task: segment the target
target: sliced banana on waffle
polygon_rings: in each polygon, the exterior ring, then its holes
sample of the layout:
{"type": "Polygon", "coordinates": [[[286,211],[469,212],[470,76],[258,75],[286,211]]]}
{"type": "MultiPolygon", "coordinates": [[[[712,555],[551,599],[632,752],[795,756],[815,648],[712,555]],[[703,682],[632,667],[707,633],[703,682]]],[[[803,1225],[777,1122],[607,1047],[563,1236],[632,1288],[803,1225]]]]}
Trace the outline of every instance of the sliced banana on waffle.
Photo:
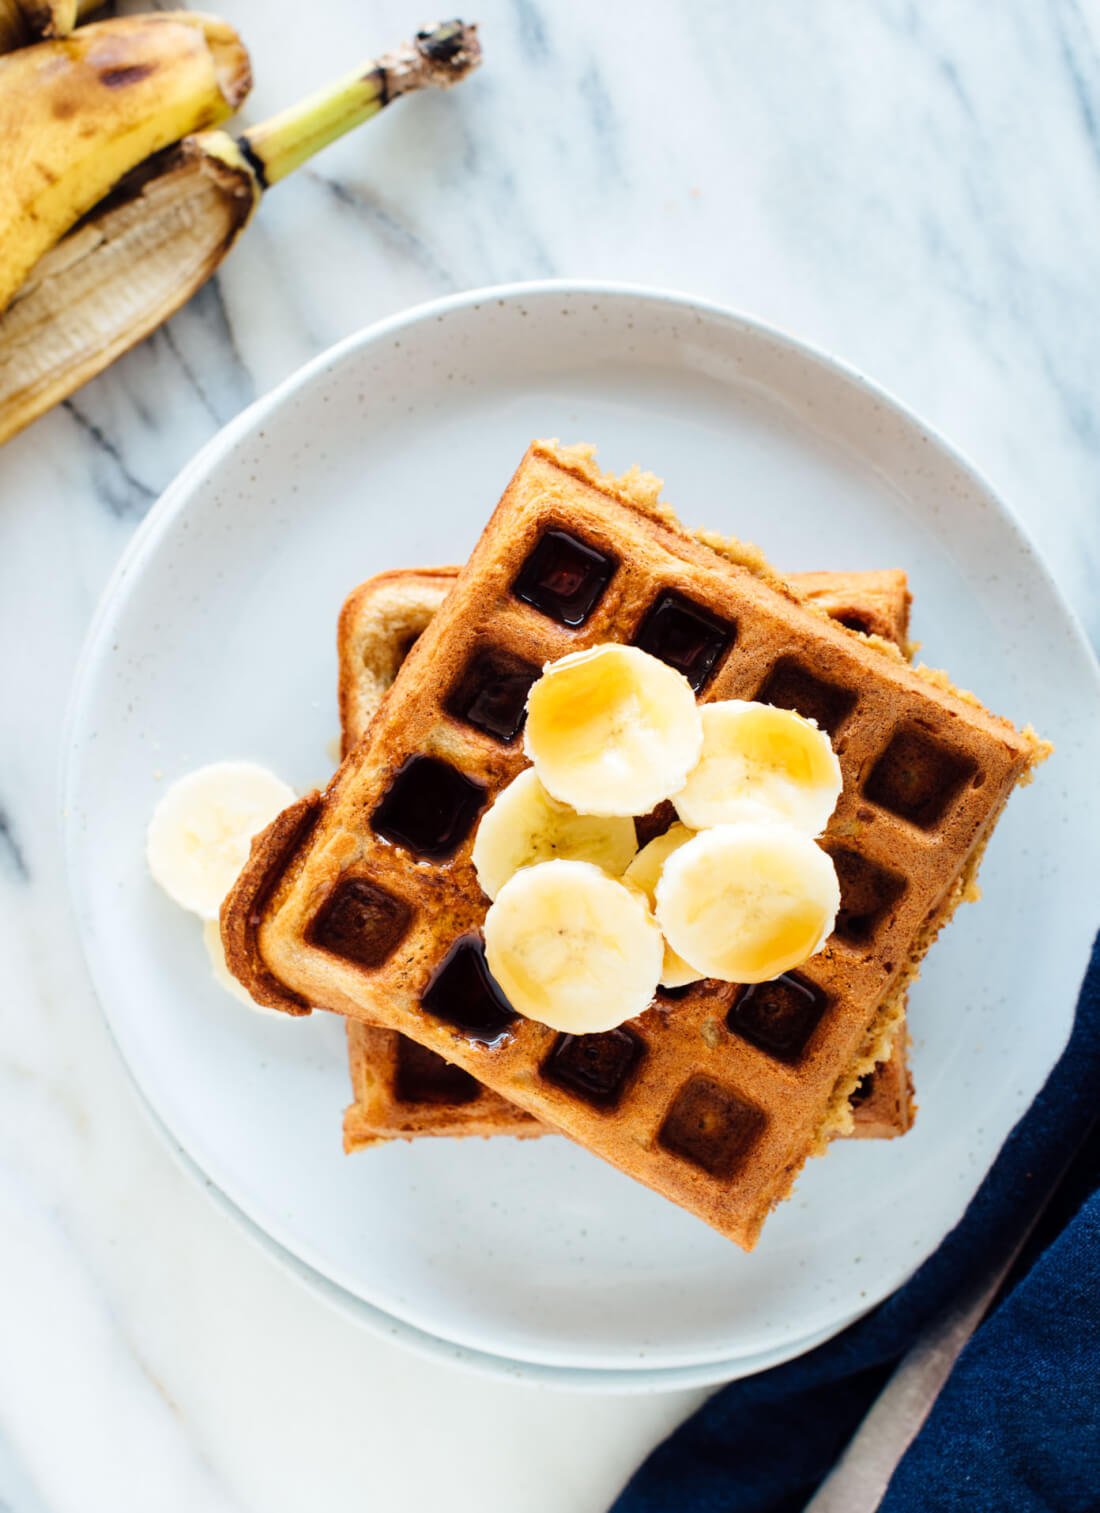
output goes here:
{"type": "MultiPolygon", "coordinates": [[[[675,823],[663,834],[656,837],[639,851],[623,875],[624,882],[639,889],[646,897],[651,908],[655,907],[657,885],[665,864],[670,856],[696,834],[681,823],[675,823]]],[[[699,980],[703,974],[691,966],[666,942],[660,981],[660,985],[667,988],[679,988],[699,980]]]]}
{"type": "Polygon", "coordinates": [[[223,900],[247,861],[252,838],[297,798],[293,790],[265,768],[249,762],[218,762],[203,767],[178,780],[167,790],[154,811],[147,833],[147,862],[153,877],[175,902],[206,920],[216,920],[223,900]]]}
{"type": "Polygon", "coordinates": [[[744,984],[766,981],[804,962],[821,948],[832,931],[841,897],[833,860],[806,835],[785,824],[746,822],[704,830],[672,852],[665,862],[656,886],[656,914],[668,945],[703,976],[744,984]]]}
{"type": "Polygon", "coordinates": [[[249,1008],[261,1014],[286,1020],[288,1016],[276,1009],[270,1008],[255,1001],[240,982],[229,972],[219,926],[216,920],[204,921],[202,928],[204,943],[214,978],[220,987],[249,1008]]]}
{"type": "Polygon", "coordinates": [[[702,754],[683,787],[672,798],[682,822],[697,830],[744,820],[765,819],[773,815],[810,837],[822,833],[843,788],[840,766],[826,733],[796,713],[759,703],[726,700],[705,706],[701,712],[703,732],[702,754]]]}
{"type": "Polygon", "coordinates": [[[491,900],[496,898],[502,886],[521,868],[557,858],[589,861],[614,877],[621,876],[638,849],[635,828],[631,818],[583,816],[547,793],[534,769],[526,769],[503,790],[480,821],[471,857],[482,889],[491,900]]]}
{"type": "Polygon", "coordinates": [[[522,869],[504,884],[487,913],[484,925],[486,957],[493,976],[517,1012],[563,1032],[582,1034],[606,1031],[643,1012],[651,1002],[661,974],[664,949],[661,933],[642,895],[612,878],[589,861],[553,860],[522,869]]]}
{"type": "Polygon", "coordinates": [[[524,746],[547,793],[582,814],[608,816],[631,816],[646,813],[683,786],[702,749],[702,723],[691,687],[681,674],[639,648],[609,644],[563,657],[548,666],[530,691],[524,746]]]}

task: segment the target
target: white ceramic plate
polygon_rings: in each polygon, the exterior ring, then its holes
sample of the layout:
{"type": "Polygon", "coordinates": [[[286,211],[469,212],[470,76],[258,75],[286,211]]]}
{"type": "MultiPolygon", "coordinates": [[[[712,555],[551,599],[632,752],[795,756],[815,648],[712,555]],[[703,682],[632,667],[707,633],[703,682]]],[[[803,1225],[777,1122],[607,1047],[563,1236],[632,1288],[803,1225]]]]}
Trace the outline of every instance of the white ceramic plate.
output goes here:
{"type": "Polygon", "coordinates": [[[141,1100],[155,1127],[175,1153],[184,1170],[202,1185],[204,1190],[249,1236],[315,1296],[352,1324],[394,1341],[427,1358],[498,1379],[513,1379],[561,1390],[635,1395],[691,1389],[748,1376],[781,1364],[818,1346],[847,1321],[835,1321],[810,1337],[787,1341],[761,1353],[720,1362],[704,1362],[697,1365],[659,1368],[583,1369],[513,1360],[464,1347],[418,1329],[335,1285],[274,1241],[269,1234],[257,1228],[189,1158],[154,1113],[146,1098],[141,1100]]]}
{"type": "Polygon", "coordinates": [[[1091,932],[1100,816],[1091,800],[1100,723],[1097,671],[1071,616],[1027,542],[988,486],[921,424],[866,381],[776,332],[685,298],[623,288],[554,285],[483,292],[430,306],[375,327],[315,361],[216,440],[161,499],[121,562],[92,630],[75,689],[65,779],[68,855],[80,929],[103,1006],[138,1084],[179,1145],[233,1204],[281,1247],[340,1288],[428,1335],[512,1361],[609,1372],[709,1367],[714,1375],[833,1330],[900,1284],[953,1224],[1065,1041],[1091,932]],[[669,496],[687,520],[758,540],[782,568],[906,566],[917,598],[914,627],[928,658],[1017,721],[1029,719],[1059,744],[1057,759],[1010,806],[983,867],[984,903],[964,912],[933,951],[912,1002],[919,1122],[903,1142],[847,1142],[810,1166],[751,1257],[564,1140],[404,1143],[345,1160],[338,1125],[347,1094],[341,1022],[324,1015],[286,1023],[242,1011],[211,983],[197,929],[146,878],[144,826],[164,784],[199,763],[232,756],[260,759],[303,790],[328,776],[327,748],[336,730],[333,629],[340,600],[357,579],[387,567],[461,560],[532,435],[597,440],[610,467],[639,461],[666,476],[669,496]]]}

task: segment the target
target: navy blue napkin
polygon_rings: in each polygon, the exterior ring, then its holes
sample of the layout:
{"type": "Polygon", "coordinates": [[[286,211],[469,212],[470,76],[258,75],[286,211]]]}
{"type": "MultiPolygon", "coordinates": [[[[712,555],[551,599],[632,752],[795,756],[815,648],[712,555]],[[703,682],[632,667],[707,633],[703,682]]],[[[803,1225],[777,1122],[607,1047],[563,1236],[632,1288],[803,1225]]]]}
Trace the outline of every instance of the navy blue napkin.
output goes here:
{"type": "Polygon", "coordinates": [[[1071,1040],[1042,1091],[1013,1131],[961,1222],[907,1284],[849,1329],[803,1357],[720,1390],[648,1458],[615,1503],[612,1513],[793,1513],[803,1509],[835,1464],[905,1353],[993,1273],[998,1261],[1019,1252],[984,1320],[968,1340],[922,1428],[894,1470],[880,1507],[883,1513],[977,1510],[1094,1513],[1100,1506],[1100,1151],[1096,1120],[1100,1102],[1100,938],[1083,985],[1071,1040]]]}

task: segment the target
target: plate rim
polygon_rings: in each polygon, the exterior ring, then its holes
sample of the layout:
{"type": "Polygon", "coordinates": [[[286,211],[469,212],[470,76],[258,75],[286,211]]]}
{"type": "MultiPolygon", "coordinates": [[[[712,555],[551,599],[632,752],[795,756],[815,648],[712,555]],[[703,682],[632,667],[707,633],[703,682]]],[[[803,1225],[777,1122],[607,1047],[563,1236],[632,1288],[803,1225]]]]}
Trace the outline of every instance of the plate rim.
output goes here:
{"type": "Polygon", "coordinates": [[[295,1254],[253,1220],[186,1151],[157,1112],[127,1062],[108,1021],[108,1030],[141,1113],[167,1147],[170,1158],[219,1210],[282,1270],[295,1279],[309,1294],[362,1330],[406,1348],[422,1359],[462,1369],[491,1380],[518,1381],[543,1388],[596,1395],[642,1396],[720,1386],[780,1366],[832,1339],[871,1310],[866,1307],[828,1327],[750,1355],[684,1365],[658,1366],[624,1364],[619,1367],[569,1366],[526,1360],[465,1345],[420,1327],[355,1294],[295,1254]]]}
{"type": "Polygon", "coordinates": [[[237,436],[352,351],[422,321],[487,302],[557,294],[625,297],[690,309],[746,327],[759,337],[772,339],[842,375],[901,418],[914,425],[991,500],[1041,574],[1063,612],[1089,667],[1096,697],[1100,700],[1100,656],[1092,646],[1077,611],[1063,592],[1042,551],[1008,499],[966,454],[892,390],[869,377],[862,369],[824,347],[735,306],[675,288],[627,281],[558,277],[487,285],[434,298],[394,311],[336,341],[292,371],[227,422],[197,450],[160,493],[126,543],[98,598],[75,664],[63,722],[59,788],[64,800],[78,690],[90,659],[95,632],[148,537],[161,528],[185,483],[232,445],[237,436]]]}
{"type": "MultiPolygon", "coordinates": [[[[77,756],[76,733],[90,674],[96,662],[101,631],[129,577],[142,566],[147,551],[186,507],[195,479],[212,471],[240,438],[257,430],[265,418],[354,352],[420,323],[486,304],[554,296],[616,298],[675,308],[722,322],[779,345],[829,375],[846,380],[927,439],[990,505],[1060,610],[1067,633],[1082,656],[1081,671],[1100,717],[1100,665],[1074,608],[1063,593],[1040,550],[1006,498],[966,456],[906,404],[854,366],[778,326],[721,303],[680,291],[621,281],[555,278],[480,287],[401,309],[343,338],[300,366],[228,422],[195,453],[163,491],[129,539],[107,581],[91,618],[75,667],[62,730],[59,770],[62,834],[68,888],[76,916],[81,949],[96,1000],[138,1097],[183,1163],[220,1204],[229,1208],[270,1253],[277,1251],[294,1270],[379,1316],[383,1333],[393,1321],[413,1348],[425,1338],[440,1343],[451,1360],[457,1351],[473,1367],[480,1356],[512,1375],[517,1364],[529,1374],[560,1373],[651,1378],[658,1373],[696,1373],[681,1385],[701,1385],[729,1379],[729,1368],[752,1361],[753,1351],[737,1357],[692,1351],[689,1359],[659,1366],[625,1363],[618,1366],[570,1365],[500,1356],[416,1325],[357,1295],[264,1229],[187,1153],[156,1112],[130,1066],[98,987],[83,916],[75,828],[69,818],[75,807],[77,756]]],[[[916,1265],[880,1293],[875,1288],[870,1307],[903,1283],[916,1265]]],[[[847,1315],[823,1339],[845,1327],[863,1310],[847,1315]]],[[[801,1353],[800,1341],[791,1340],[791,1355],[801,1353]]],[[[812,1330],[805,1340],[816,1341],[820,1332],[812,1330]]],[[[609,1384],[603,1391],[625,1390],[609,1384]]]]}

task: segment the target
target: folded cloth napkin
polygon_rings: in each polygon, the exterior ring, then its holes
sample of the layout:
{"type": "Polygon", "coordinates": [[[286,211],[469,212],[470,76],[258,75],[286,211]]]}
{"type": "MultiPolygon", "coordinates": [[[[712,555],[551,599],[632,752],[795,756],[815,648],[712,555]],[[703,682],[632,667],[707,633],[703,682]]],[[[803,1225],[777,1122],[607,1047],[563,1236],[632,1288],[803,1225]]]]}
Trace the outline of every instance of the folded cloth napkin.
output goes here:
{"type": "MultiPolygon", "coordinates": [[[[797,1510],[881,1508],[881,1513],[939,1513],[939,1509],[1094,1513],[1100,1506],[1100,1150],[1096,1121],[1100,1103],[1100,938],[1083,985],[1071,1039],[1039,1096],[1016,1126],[960,1223],[908,1283],[857,1323],[800,1359],[725,1387],[652,1453],[617,1500],[611,1513],[793,1513],[797,1510]],[[933,1405],[899,1461],[895,1455],[872,1494],[873,1478],[863,1478],[863,1495],[829,1496],[851,1461],[874,1459],[876,1416],[926,1342],[946,1339],[969,1312],[986,1315],[965,1344],[933,1405]],[[836,1467],[870,1409],[857,1444],[836,1467]]],[[[905,1444],[928,1408],[918,1392],[905,1444]]]]}

